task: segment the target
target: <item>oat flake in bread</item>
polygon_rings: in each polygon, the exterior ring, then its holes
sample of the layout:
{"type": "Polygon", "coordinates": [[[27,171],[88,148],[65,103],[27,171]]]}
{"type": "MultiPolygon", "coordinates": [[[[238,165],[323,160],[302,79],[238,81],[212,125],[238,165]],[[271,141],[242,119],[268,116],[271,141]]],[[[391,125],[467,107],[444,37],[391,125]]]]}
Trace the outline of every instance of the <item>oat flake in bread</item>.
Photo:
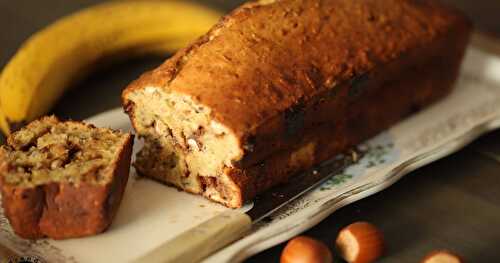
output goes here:
{"type": "Polygon", "coordinates": [[[460,12],[433,1],[420,0],[277,0],[249,2],[226,16],[205,35],[154,70],[143,75],[123,92],[123,102],[138,135],[145,139],[145,145],[137,157],[136,168],[142,174],[189,192],[201,195],[230,207],[239,207],[258,193],[278,184],[287,182],[289,177],[373,136],[414,112],[442,98],[452,90],[469,37],[472,25],[460,12]]]}
{"type": "Polygon", "coordinates": [[[35,239],[45,237],[60,239],[79,237],[97,234],[107,229],[113,220],[121,201],[128,178],[133,141],[132,135],[73,121],[61,122],[56,117],[45,117],[30,124],[8,137],[7,145],[0,147],[0,184],[2,195],[2,203],[5,214],[16,233],[23,238],[35,239]]]}

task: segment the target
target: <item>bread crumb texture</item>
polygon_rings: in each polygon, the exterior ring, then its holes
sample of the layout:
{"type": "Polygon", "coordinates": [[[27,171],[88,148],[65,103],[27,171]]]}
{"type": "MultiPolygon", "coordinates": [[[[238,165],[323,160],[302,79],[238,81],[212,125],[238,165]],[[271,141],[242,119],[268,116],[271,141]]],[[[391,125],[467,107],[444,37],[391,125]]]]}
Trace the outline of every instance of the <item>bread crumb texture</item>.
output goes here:
{"type": "Polygon", "coordinates": [[[77,122],[59,122],[56,117],[45,117],[30,124],[26,127],[12,135],[8,140],[8,144],[0,148],[0,168],[3,182],[12,186],[31,187],[46,184],[50,182],[63,182],[77,184],[83,181],[93,184],[99,184],[108,182],[112,173],[107,169],[113,169],[110,165],[117,154],[126,138],[124,134],[107,129],[98,129],[90,125],[77,122]]]}

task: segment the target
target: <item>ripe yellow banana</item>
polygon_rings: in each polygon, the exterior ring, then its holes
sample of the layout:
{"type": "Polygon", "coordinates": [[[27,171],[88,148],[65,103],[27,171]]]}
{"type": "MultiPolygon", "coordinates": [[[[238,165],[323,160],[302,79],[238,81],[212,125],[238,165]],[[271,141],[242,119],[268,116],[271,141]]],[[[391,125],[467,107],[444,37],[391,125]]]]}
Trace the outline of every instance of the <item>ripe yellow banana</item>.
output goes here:
{"type": "Polygon", "coordinates": [[[4,133],[9,134],[14,124],[28,121],[47,113],[69,85],[91,69],[102,58],[113,56],[127,56],[155,52],[169,52],[180,48],[207,31],[220,17],[219,13],[201,6],[180,1],[164,1],[147,0],[143,1],[114,1],[94,6],[63,18],[37,33],[25,42],[4,69],[0,76],[0,126],[4,133]]]}

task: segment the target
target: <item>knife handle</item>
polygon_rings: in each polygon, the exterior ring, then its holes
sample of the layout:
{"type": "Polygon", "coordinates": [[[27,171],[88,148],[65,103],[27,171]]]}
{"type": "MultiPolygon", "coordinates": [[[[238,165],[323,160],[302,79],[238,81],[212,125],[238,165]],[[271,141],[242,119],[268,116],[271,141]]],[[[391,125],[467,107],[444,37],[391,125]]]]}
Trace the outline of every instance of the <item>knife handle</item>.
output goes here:
{"type": "Polygon", "coordinates": [[[225,246],[243,236],[251,227],[251,219],[247,214],[233,210],[224,212],[185,232],[171,240],[163,244],[144,256],[134,262],[163,263],[177,263],[181,262],[190,263],[198,262],[225,246]]]}

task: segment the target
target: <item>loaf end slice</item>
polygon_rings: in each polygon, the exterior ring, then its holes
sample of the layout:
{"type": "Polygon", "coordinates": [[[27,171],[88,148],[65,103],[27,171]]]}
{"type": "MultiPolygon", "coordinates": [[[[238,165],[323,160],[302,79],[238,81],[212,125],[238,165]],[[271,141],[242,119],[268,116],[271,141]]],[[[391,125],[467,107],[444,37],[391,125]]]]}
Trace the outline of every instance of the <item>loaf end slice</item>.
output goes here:
{"type": "Polygon", "coordinates": [[[48,237],[55,239],[66,239],[93,235],[104,231],[109,227],[119,207],[128,178],[134,136],[108,129],[98,128],[88,124],[73,121],[61,122],[55,117],[45,117],[31,123],[8,138],[7,145],[0,147],[0,183],[4,212],[16,234],[24,238],[33,239],[48,237]]]}

